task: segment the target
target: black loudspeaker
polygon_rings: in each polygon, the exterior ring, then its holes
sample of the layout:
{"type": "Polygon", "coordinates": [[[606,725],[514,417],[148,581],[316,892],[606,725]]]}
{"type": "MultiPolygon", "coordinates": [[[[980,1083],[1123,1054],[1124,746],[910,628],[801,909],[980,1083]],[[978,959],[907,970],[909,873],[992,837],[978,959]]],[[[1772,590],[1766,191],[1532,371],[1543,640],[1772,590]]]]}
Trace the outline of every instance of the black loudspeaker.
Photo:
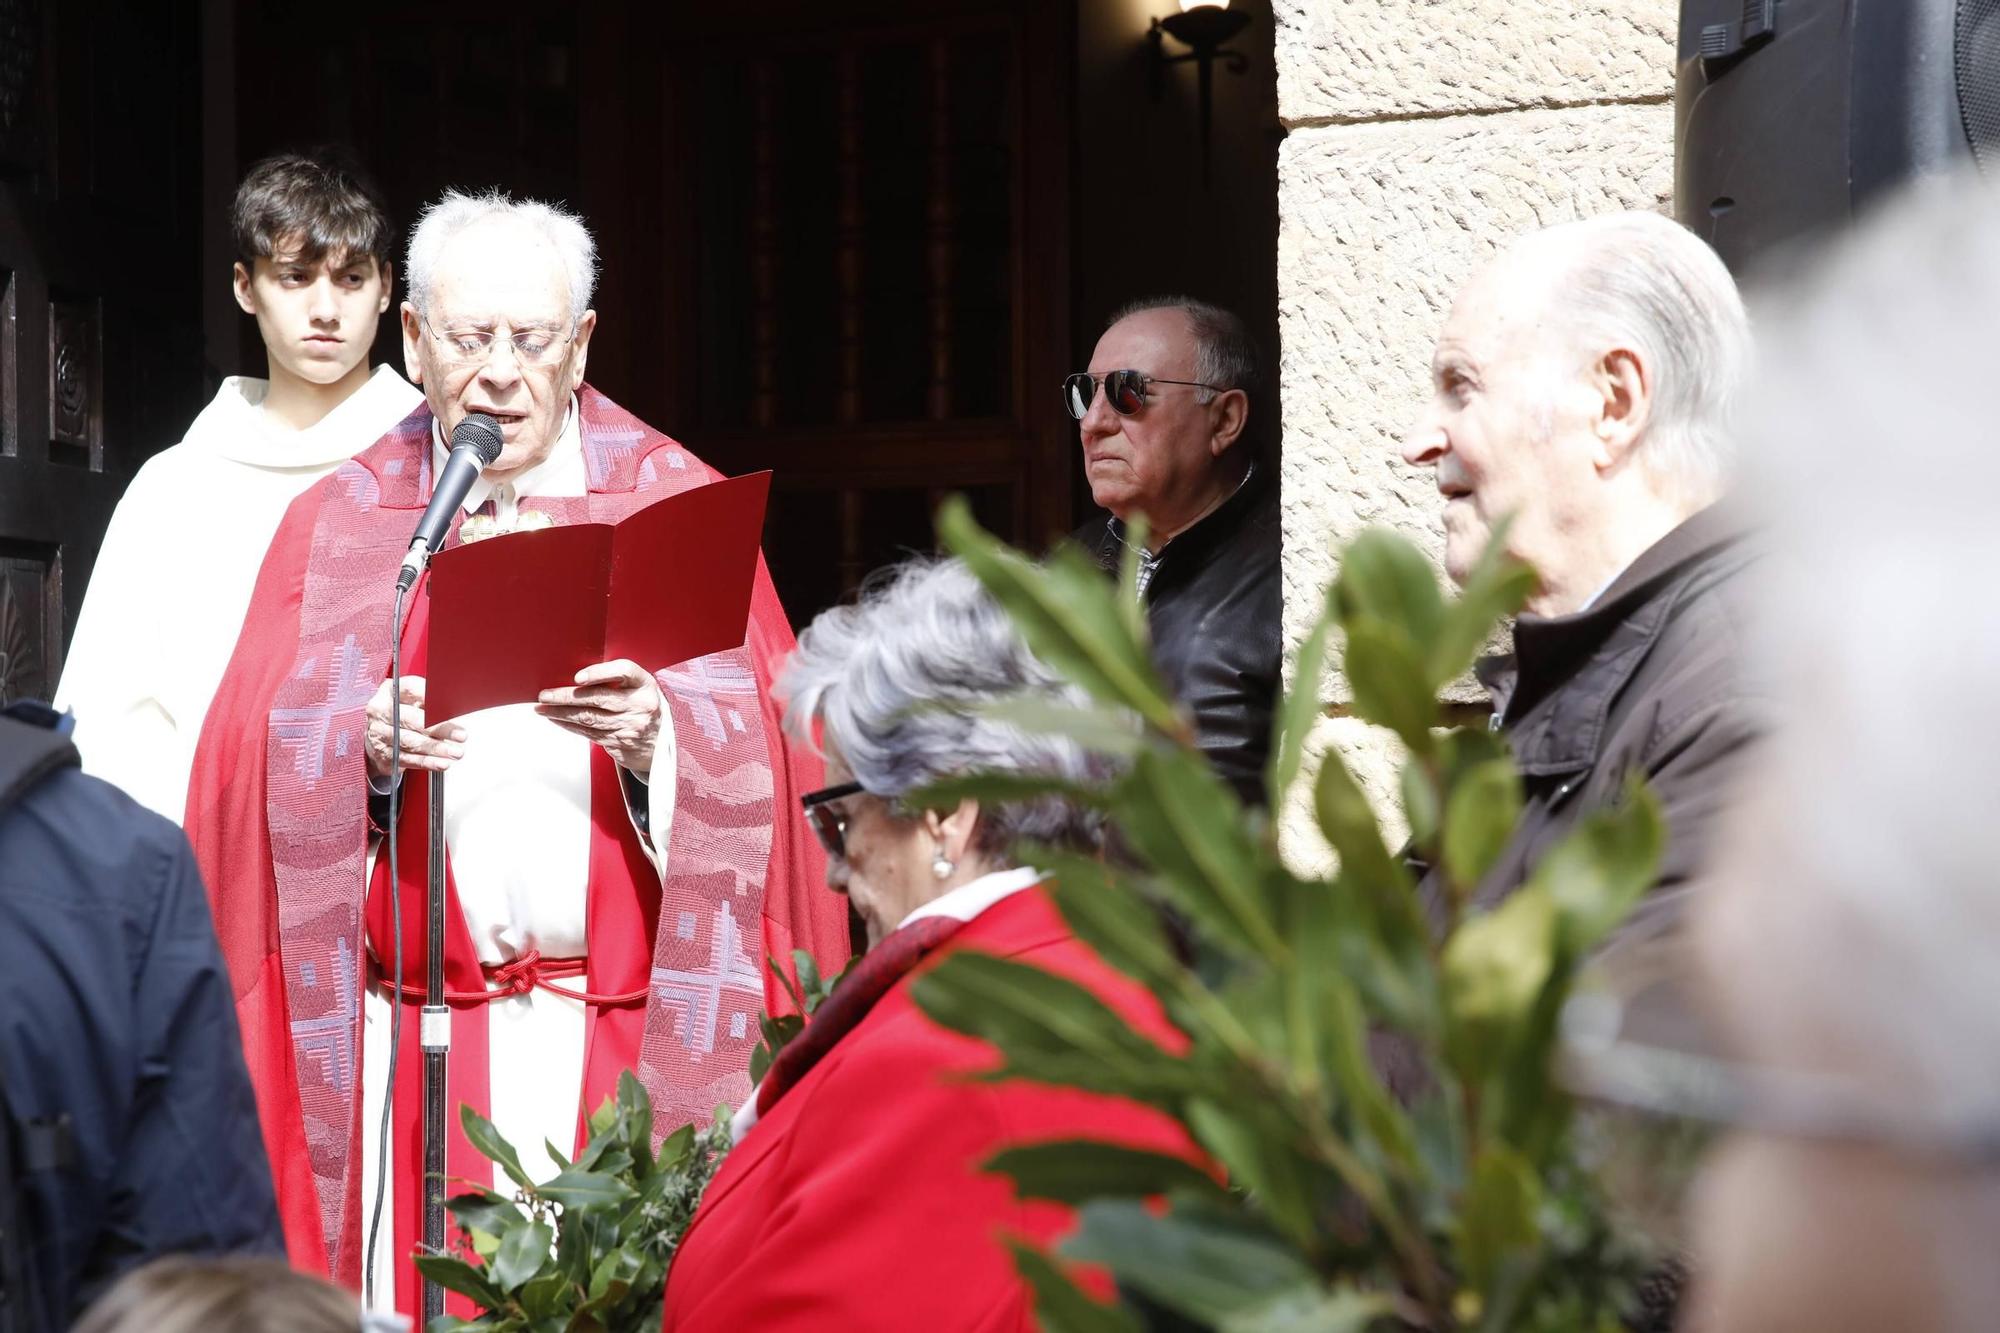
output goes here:
{"type": "Polygon", "coordinates": [[[2000,0],[1681,0],[1676,84],[1676,211],[1681,221],[1710,243],[1735,272],[1769,248],[1827,226],[1843,224],[1880,192],[1916,175],[1973,167],[2000,176],[2000,0]]]}

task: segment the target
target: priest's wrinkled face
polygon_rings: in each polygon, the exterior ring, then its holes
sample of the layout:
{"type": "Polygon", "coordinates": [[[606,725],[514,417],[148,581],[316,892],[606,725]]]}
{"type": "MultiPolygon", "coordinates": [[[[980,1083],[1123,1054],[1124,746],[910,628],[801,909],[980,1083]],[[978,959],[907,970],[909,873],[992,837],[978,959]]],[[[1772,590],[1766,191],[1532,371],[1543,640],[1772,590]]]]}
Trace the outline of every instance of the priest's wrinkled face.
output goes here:
{"type": "Polygon", "coordinates": [[[460,421],[473,411],[490,415],[502,425],[502,453],[484,475],[498,481],[514,475],[546,459],[561,433],[572,395],[583,380],[595,311],[575,315],[570,308],[568,275],[559,251],[536,229],[511,218],[497,217],[474,223],[446,240],[437,258],[423,314],[407,301],[402,308],[406,363],[411,379],[420,385],[447,439],[460,421]]]}

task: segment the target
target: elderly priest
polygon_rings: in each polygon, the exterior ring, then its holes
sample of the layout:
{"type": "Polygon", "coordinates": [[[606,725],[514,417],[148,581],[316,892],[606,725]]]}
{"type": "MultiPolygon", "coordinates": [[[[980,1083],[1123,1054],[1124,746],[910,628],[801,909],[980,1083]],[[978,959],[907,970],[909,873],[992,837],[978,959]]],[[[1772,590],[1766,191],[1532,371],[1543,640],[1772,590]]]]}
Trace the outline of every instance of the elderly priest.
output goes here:
{"type": "MultiPolygon", "coordinates": [[[[391,1009],[403,995],[382,1238],[375,1255],[377,1303],[415,1311],[418,1281],[408,1257],[421,1236],[421,1073],[417,1013],[423,989],[427,774],[449,770],[444,819],[448,851],[446,965],[453,1024],[448,1102],[486,1112],[540,1178],[557,1169],[541,1148],[576,1144],[585,1115],[631,1066],[650,1090],[662,1131],[742,1099],[758,1007],[774,1004],[762,960],[801,946],[835,969],[848,952],[843,904],[820,891],[824,864],[786,811],[821,779],[818,763],[784,744],[768,694],[771,670],[795,642],[760,560],[744,647],[684,664],[607,662],[551,683],[538,700],[427,724],[423,715],[427,614],[419,596],[403,632],[401,773],[390,771],[390,626],[395,572],[457,424],[476,411],[499,421],[505,445],[464,501],[465,527],[494,530],[620,519],[655,500],[717,479],[697,458],[584,384],[596,251],[581,220],[542,203],[447,193],[411,234],[402,322],[407,367],[427,404],[292,505],[262,566],[246,624],[198,746],[186,823],[214,897],[293,1262],[360,1286],[366,1219],[376,1203],[377,1117],[389,1083],[391,1009]],[[399,822],[403,976],[391,977],[394,931],[379,825],[394,798],[407,813],[399,822]]],[[[492,1167],[463,1141],[453,1114],[448,1174],[489,1179],[492,1167]]]]}

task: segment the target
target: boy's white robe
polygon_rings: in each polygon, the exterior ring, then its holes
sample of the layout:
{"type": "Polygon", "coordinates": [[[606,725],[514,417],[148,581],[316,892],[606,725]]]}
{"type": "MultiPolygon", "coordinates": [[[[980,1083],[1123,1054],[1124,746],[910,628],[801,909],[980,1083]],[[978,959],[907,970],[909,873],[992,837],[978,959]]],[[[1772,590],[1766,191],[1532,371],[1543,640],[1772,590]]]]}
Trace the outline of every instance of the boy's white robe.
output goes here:
{"type": "Polygon", "coordinates": [[[345,460],[376,442],[421,403],[422,395],[391,368],[382,365],[358,391],[304,432],[269,430],[260,409],[269,384],[263,379],[229,377],[180,442],[146,461],[114,511],[90,581],[54,702],[76,713],[75,739],[85,768],[180,824],[192,759],[206,712],[234,648],[256,578],[273,535],[291,501],[345,460]]]}

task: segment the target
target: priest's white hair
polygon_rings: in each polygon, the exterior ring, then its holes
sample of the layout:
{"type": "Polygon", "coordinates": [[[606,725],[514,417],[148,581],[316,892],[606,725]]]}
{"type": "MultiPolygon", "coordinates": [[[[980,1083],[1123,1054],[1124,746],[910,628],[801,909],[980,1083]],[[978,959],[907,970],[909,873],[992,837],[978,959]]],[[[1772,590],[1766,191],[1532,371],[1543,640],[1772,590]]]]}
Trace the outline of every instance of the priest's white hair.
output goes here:
{"type": "MultiPolygon", "coordinates": [[[[1026,731],[985,714],[983,707],[1005,697],[1025,695],[1068,706],[1087,706],[1088,699],[1030,653],[999,606],[960,561],[917,557],[883,572],[865,585],[857,602],[827,610],[807,627],[777,683],[788,731],[805,740],[818,721],[824,746],[838,754],[865,790],[895,806],[905,795],[945,777],[974,772],[1045,775],[1079,783],[1111,777],[1116,764],[1066,736],[1026,731]]],[[[1004,862],[1017,840],[1089,850],[1102,845],[1102,816],[1055,796],[982,807],[975,845],[1004,862]]]]}
{"type": "Polygon", "coordinates": [[[451,189],[424,210],[411,232],[404,264],[410,302],[421,316],[429,313],[431,290],[439,258],[450,240],[476,224],[495,219],[508,219],[540,233],[555,250],[565,268],[572,323],[589,310],[597,274],[597,254],[594,240],[579,215],[543,201],[514,198],[496,189],[472,194],[451,189]]]}

